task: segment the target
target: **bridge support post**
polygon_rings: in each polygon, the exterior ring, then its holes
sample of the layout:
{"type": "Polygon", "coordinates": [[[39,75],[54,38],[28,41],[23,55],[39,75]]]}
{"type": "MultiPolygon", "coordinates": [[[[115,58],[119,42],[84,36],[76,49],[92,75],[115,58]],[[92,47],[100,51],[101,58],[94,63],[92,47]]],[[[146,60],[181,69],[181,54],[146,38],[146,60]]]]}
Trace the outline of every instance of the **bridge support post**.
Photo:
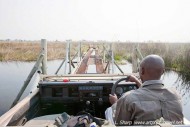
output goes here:
{"type": "Polygon", "coordinates": [[[105,60],[105,43],[103,43],[103,63],[107,62],[105,60]]]}
{"type": "Polygon", "coordinates": [[[68,46],[68,51],[69,63],[69,70],[68,74],[71,74],[71,45],[69,41],[68,46]]]}
{"type": "Polygon", "coordinates": [[[79,42],[78,49],[78,64],[81,60],[81,42],[79,42]]]}
{"type": "MultiPolygon", "coordinates": [[[[113,47],[113,43],[111,43],[110,46],[109,54],[110,58],[109,60],[112,66],[111,68],[109,67],[109,71],[110,69],[112,70],[112,74],[114,74],[114,60],[113,47]]],[[[109,72],[110,74],[110,71],[109,72]]]]}
{"type": "Polygon", "coordinates": [[[42,74],[47,74],[47,43],[46,39],[41,39],[41,47],[42,51],[41,51],[44,55],[44,57],[42,61],[42,74]]]}
{"type": "Polygon", "coordinates": [[[66,53],[65,62],[64,74],[68,74],[67,71],[68,73],[67,69],[67,65],[69,61],[68,62],[69,58],[69,49],[70,45],[69,47],[70,43],[71,42],[67,41],[66,53]]]}
{"type": "Polygon", "coordinates": [[[114,74],[114,59],[113,46],[113,42],[111,45],[111,50],[112,62],[112,74],[114,74]]]}

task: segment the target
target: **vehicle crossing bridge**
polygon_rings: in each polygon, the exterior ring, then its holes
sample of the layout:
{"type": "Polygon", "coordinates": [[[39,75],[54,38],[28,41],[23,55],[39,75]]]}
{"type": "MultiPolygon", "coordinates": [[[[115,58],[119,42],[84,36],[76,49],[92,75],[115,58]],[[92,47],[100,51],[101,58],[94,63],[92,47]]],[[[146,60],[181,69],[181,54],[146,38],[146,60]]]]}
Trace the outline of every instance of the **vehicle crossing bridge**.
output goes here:
{"type": "MultiPolygon", "coordinates": [[[[69,41],[67,42],[66,55],[62,62],[53,76],[51,75],[47,75],[47,43],[46,39],[42,39],[41,42],[41,52],[33,68],[29,74],[27,78],[12,105],[12,107],[17,103],[28,85],[36,71],[40,72],[42,77],[49,79],[50,79],[52,76],[54,80],[59,79],[61,78],[58,74],[59,70],[64,66],[64,76],[61,77],[72,77],[73,75],[90,74],[101,74],[108,74],[106,75],[102,75],[99,77],[106,77],[112,79],[114,75],[117,77],[118,74],[115,74],[114,73],[114,64],[122,74],[118,75],[129,75],[130,74],[125,74],[116,62],[115,63],[112,43],[108,44],[110,45],[108,51],[104,44],[103,45],[102,52],[98,46],[89,44],[89,47],[86,53],[83,54],[81,50],[82,48],[81,43],[78,44],[78,52],[71,59],[71,53],[70,48],[71,42],[69,41]]],[[[133,67],[134,71],[135,69],[134,75],[137,75],[139,63],[143,56],[142,55],[138,49],[139,48],[135,48],[134,52],[133,67]]],[[[87,77],[91,77],[92,75],[91,76],[85,75],[87,77]]]]}
{"type": "MultiPolygon", "coordinates": [[[[86,53],[83,54],[81,51],[81,42],[78,46],[78,51],[71,59],[70,44],[68,41],[66,51],[66,55],[54,75],[47,75],[47,43],[45,39],[41,40],[42,47],[41,52],[33,68],[29,74],[21,89],[13,103],[11,109],[4,114],[0,118],[0,126],[5,126],[9,125],[20,126],[26,125],[27,126],[48,126],[55,123],[55,118],[60,115],[60,113],[67,112],[72,115],[76,115],[80,111],[86,111],[90,113],[94,116],[104,118],[104,114],[105,110],[110,106],[109,97],[109,93],[116,94],[119,98],[123,94],[128,91],[137,89],[138,85],[133,82],[128,82],[120,83],[127,80],[126,76],[133,74],[137,76],[137,73],[139,68],[139,64],[143,57],[137,46],[134,50],[132,62],[133,68],[134,73],[126,74],[122,70],[117,64],[114,59],[113,47],[111,43],[108,51],[104,44],[102,49],[98,46],[94,45],[90,45],[86,53]],[[37,72],[40,76],[39,80],[36,82],[37,86],[35,90],[30,92],[29,95],[19,102],[20,98],[33,77],[37,72]],[[114,74],[114,65],[120,70],[121,74],[114,74]],[[60,69],[64,69],[64,74],[58,74],[60,69]],[[58,113],[56,116],[52,114],[58,113]]],[[[187,125],[183,125],[179,127],[184,127],[187,125]]]]}
{"type": "MultiPolygon", "coordinates": [[[[81,49],[82,49],[81,43],[78,44],[78,51],[71,59],[71,53],[70,48],[71,42],[67,42],[66,53],[66,55],[62,62],[55,73],[56,74],[52,77],[59,77],[59,73],[60,69],[64,69],[64,75],[73,74],[110,74],[111,71],[110,71],[112,68],[112,74],[114,73],[112,67],[113,69],[113,64],[115,64],[121,72],[123,74],[124,74],[114,60],[113,52],[112,48],[112,44],[110,44],[110,48],[108,52],[103,44],[103,52],[102,50],[101,52],[99,48],[94,45],[90,45],[89,43],[89,47],[86,53],[82,53],[81,49]],[[107,51],[108,60],[107,58],[107,61],[105,55],[106,55],[105,51],[107,51]],[[100,55],[100,52],[103,54],[104,55],[100,55]],[[72,69],[73,67],[73,71],[72,69]]],[[[42,39],[41,42],[41,51],[38,57],[36,62],[28,76],[22,87],[14,101],[11,107],[12,107],[17,104],[17,103],[25,90],[30,82],[33,76],[36,72],[38,72],[43,76],[47,77],[51,77],[51,75],[48,75],[47,72],[47,54],[48,56],[47,47],[47,43],[46,39],[42,39]]]]}

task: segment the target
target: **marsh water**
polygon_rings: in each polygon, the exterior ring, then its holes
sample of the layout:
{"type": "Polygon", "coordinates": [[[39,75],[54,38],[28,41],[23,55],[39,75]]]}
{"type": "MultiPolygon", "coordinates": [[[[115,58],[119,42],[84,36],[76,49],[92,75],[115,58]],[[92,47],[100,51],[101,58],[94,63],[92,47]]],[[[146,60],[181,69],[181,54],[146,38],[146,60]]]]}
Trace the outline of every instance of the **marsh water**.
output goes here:
{"type": "MultiPolygon", "coordinates": [[[[27,77],[35,63],[33,62],[0,62],[0,116],[7,111],[10,107],[12,103],[22,86],[27,77]]],[[[165,84],[165,87],[177,89],[180,94],[182,95],[183,101],[183,109],[184,115],[189,121],[190,119],[190,94],[184,85],[183,81],[176,72],[172,71],[168,71],[170,72],[165,72],[165,73],[162,77],[163,80],[165,84]]],[[[52,61],[48,61],[48,74],[53,75],[56,71],[62,61],[60,60],[56,60],[52,61]]],[[[132,66],[129,62],[124,65],[120,65],[120,68],[126,73],[131,73],[132,71],[132,66]]],[[[27,88],[22,97],[23,98],[29,94],[29,92],[36,88],[36,86],[35,86],[31,83],[27,88]]],[[[36,73],[33,78],[31,82],[33,82],[34,82],[39,79],[39,75],[40,74],[36,73]]],[[[59,73],[57,74],[64,74],[64,70],[65,69],[61,68],[59,73]]],[[[115,66],[114,68],[114,72],[116,73],[120,73],[120,72],[115,66]]],[[[93,73],[93,67],[90,67],[88,71],[92,71],[93,73]]]]}

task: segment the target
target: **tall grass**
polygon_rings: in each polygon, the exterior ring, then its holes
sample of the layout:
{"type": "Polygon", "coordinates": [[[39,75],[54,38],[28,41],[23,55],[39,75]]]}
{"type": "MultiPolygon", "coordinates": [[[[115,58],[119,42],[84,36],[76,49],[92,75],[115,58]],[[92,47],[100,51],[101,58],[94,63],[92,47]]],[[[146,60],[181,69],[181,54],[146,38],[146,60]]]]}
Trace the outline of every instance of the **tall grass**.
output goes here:
{"type": "Polygon", "coordinates": [[[144,44],[139,44],[139,47],[141,51],[144,56],[151,54],[156,54],[160,55],[164,59],[166,67],[175,69],[179,71],[183,71],[184,69],[182,68],[186,67],[184,68],[188,67],[189,63],[188,58],[189,60],[189,56],[188,51],[190,51],[190,44],[184,43],[142,43],[144,44]]]}
{"type": "MultiPolygon", "coordinates": [[[[157,54],[161,56],[165,61],[166,67],[175,69],[179,71],[183,71],[190,70],[190,44],[186,43],[139,43],[139,48],[143,55],[144,56],[146,56],[150,54],[157,54]]],[[[36,41],[37,42],[0,42],[0,61],[35,61],[40,52],[40,42],[36,41]]],[[[130,63],[132,60],[132,56],[134,48],[137,44],[135,43],[113,43],[113,47],[115,59],[119,61],[123,59],[127,59],[130,63]]],[[[66,43],[56,42],[48,42],[48,60],[59,59],[61,59],[65,57],[65,55],[66,43]]],[[[89,45],[94,45],[100,49],[100,51],[104,51],[103,45],[102,47],[103,42],[98,43],[92,42],[84,42],[82,48],[82,52],[86,51],[88,49],[89,45]]],[[[74,55],[76,52],[78,47],[76,42],[71,44],[71,55],[74,55]]],[[[108,52],[109,49],[109,44],[105,42],[105,46],[108,52]]]]}
{"type": "MultiPolygon", "coordinates": [[[[0,61],[35,61],[37,58],[39,54],[41,49],[40,44],[40,42],[1,42],[0,45],[0,61]]],[[[66,47],[66,43],[54,42],[49,42],[47,46],[48,50],[48,60],[61,59],[63,59],[65,56],[66,50],[65,52],[66,47]]],[[[72,43],[71,49],[72,47],[71,53],[72,57],[76,52],[77,43],[72,43]]]]}
{"type": "MultiPolygon", "coordinates": [[[[177,71],[181,78],[183,79],[184,83],[185,84],[189,84],[184,86],[189,88],[190,90],[190,83],[190,43],[139,43],[139,46],[138,46],[143,56],[146,56],[151,54],[155,54],[159,55],[164,59],[166,68],[169,69],[171,69],[177,71]]],[[[122,57],[128,56],[132,56],[133,51],[135,44],[137,47],[137,44],[133,43],[118,43],[120,44],[115,44],[114,50],[116,55],[120,55],[122,57]]],[[[131,61],[131,57],[127,57],[127,60],[131,61]]]]}
{"type": "MultiPolygon", "coordinates": [[[[143,56],[146,56],[151,54],[155,54],[160,55],[164,59],[166,66],[166,67],[176,69],[179,71],[184,70],[188,68],[190,69],[190,44],[186,43],[139,43],[139,46],[138,46],[143,56]]],[[[116,56],[122,56],[120,57],[125,58],[130,61],[131,61],[131,55],[132,57],[134,47],[138,45],[135,43],[116,43],[114,47],[114,52],[116,56]]]]}
{"type": "Polygon", "coordinates": [[[37,43],[36,42],[32,43],[19,43],[17,42],[13,43],[7,42],[9,43],[0,43],[0,60],[3,61],[11,61],[9,60],[18,61],[16,60],[28,61],[35,60],[40,51],[40,45],[37,43]]]}

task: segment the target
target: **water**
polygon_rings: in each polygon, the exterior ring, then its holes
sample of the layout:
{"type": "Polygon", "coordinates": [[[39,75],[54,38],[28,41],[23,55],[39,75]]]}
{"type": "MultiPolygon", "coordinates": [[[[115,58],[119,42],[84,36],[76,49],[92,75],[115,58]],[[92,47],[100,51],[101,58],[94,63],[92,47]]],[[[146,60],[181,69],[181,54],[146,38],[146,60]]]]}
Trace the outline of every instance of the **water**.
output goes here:
{"type": "MultiPolygon", "coordinates": [[[[1,115],[7,111],[10,107],[18,92],[26,79],[32,68],[35,63],[33,62],[1,62],[0,65],[0,111],[0,115],[1,115]]],[[[178,78],[178,74],[172,71],[165,73],[162,77],[162,78],[165,84],[165,87],[177,89],[179,93],[183,96],[183,111],[186,118],[190,120],[190,107],[189,109],[190,103],[190,95],[187,91],[182,85],[181,87],[182,81],[182,79],[178,78]]],[[[52,61],[48,61],[48,74],[53,75],[56,71],[62,61],[60,60],[56,60],[52,61]]],[[[132,71],[132,66],[129,62],[125,65],[120,65],[120,68],[126,73],[131,73],[132,71]]],[[[33,86],[31,83],[28,87],[22,97],[23,99],[27,94],[28,96],[29,92],[36,88],[37,83],[33,86]]],[[[38,76],[37,72],[32,80],[32,82],[34,82],[39,79],[39,74],[38,76]]],[[[58,74],[64,74],[64,64],[63,66],[58,74]]],[[[114,72],[118,74],[120,71],[116,68],[118,67],[114,66],[114,72]]]]}
{"type": "Polygon", "coordinates": [[[187,85],[183,86],[185,85],[181,85],[183,84],[183,81],[176,72],[172,71],[168,72],[167,72],[162,76],[163,82],[164,80],[165,87],[169,88],[173,88],[177,90],[180,95],[182,96],[183,108],[183,112],[185,117],[189,120],[190,120],[190,96],[189,89],[186,88],[187,85]]]}
{"type": "MultiPolygon", "coordinates": [[[[35,63],[33,62],[1,62],[0,65],[0,115],[1,115],[9,109],[16,96],[21,88],[23,84],[35,63]]],[[[52,74],[53,75],[56,71],[61,62],[60,60],[58,60],[54,61],[48,62],[48,74],[52,74]]],[[[34,86],[31,84],[29,84],[29,85],[21,98],[21,99],[28,95],[31,90],[34,89],[36,84],[34,86]]],[[[31,82],[35,82],[39,77],[37,73],[36,73],[33,78],[31,82]]],[[[59,71],[61,72],[60,73],[64,70],[63,69],[59,71]]]]}

